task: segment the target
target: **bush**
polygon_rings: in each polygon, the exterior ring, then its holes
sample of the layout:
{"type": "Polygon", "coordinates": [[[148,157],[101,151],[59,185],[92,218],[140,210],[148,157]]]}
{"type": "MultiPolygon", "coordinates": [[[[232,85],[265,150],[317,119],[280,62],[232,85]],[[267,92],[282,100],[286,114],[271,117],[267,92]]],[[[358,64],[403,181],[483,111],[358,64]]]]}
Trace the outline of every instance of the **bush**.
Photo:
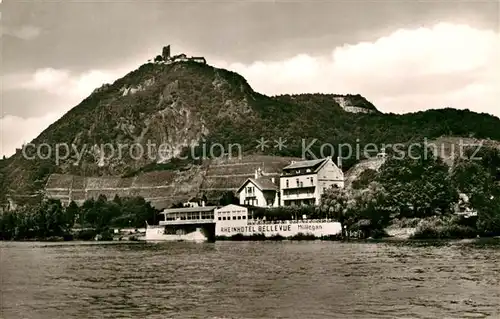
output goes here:
{"type": "Polygon", "coordinates": [[[285,239],[286,238],[282,236],[278,234],[279,235],[276,235],[269,237],[269,240],[280,241],[285,239]]]}
{"type": "Polygon", "coordinates": [[[421,218],[409,218],[403,217],[399,219],[395,219],[391,222],[391,226],[393,227],[400,228],[413,228],[417,227],[422,220],[421,218]]]}
{"type": "Polygon", "coordinates": [[[320,238],[321,240],[336,241],[340,241],[342,238],[341,234],[336,234],[338,235],[321,236],[320,238]]]}
{"type": "Polygon", "coordinates": [[[293,236],[289,237],[290,240],[313,240],[317,239],[314,235],[310,234],[307,234],[299,233],[293,236]]]}
{"type": "Polygon", "coordinates": [[[410,237],[413,239],[455,239],[472,238],[477,237],[478,232],[475,228],[462,224],[463,222],[461,218],[456,216],[441,216],[439,217],[436,216],[423,220],[418,226],[415,233],[410,237]]]}
{"type": "Polygon", "coordinates": [[[81,230],[76,233],[74,237],[77,240],[81,240],[85,241],[94,240],[97,235],[97,234],[96,230],[92,229],[88,229],[84,230],[81,230]]]}
{"type": "Polygon", "coordinates": [[[375,238],[373,239],[378,239],[382,238],[391,237],[384,231],[386,230],[380,229],[374,229],[370,231],[370,237],[375,238]]]}
{"type": "Polygon", "coordinates": [[[103,241],[112,241],[113,239],[113,233],[109,230],[105,230],[98,235],[98,240],[103,241]]]}

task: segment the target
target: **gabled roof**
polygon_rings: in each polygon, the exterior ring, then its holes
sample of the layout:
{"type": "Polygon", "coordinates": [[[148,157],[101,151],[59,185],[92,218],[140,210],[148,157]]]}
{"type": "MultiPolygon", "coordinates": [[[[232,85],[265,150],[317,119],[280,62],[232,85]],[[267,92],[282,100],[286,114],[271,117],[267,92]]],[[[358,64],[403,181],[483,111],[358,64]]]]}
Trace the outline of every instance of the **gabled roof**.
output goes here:
{"type": "Polygon", "coordinates": [[[249,178],[238,188],[237,193],[239,193],[243,187],[245,187],[249,182],[253,183],[256,187],[262,191],[266,191],[270,190],[274,191],[278,190],[278,186],[274,183],[272,182],[271,178],[266,177],[262,177],[257,179],[253,178],[249,178]]]}
{"type": "Polygon", "coordinates": [[[283,170],[297,169],[310,168],[314,167],[328,160],[329,159],[328,157],[326,158],[314,160],[301,161],[293,163],[283,168],[283,170]]]}
{"type": "Polygon", "coordinates": [[[277,190],[278,187],[274,184],[270,178],[262,178],[256,179],[250,178],[251,181],[260,189],[264,191],[265,190],[277,190]]]}

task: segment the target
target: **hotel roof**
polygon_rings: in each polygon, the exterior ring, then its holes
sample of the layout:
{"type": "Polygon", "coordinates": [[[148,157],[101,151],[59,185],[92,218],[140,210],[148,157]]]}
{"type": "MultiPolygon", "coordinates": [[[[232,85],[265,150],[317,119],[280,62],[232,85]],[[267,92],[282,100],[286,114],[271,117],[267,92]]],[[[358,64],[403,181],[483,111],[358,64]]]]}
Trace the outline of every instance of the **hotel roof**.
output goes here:
{"type": "Polygon", "coordinates": [[[166,209],[162,212],[159,214],[165,214],[183,212],[202,212],[211,211],[217,208],[217,206],[202,206],[198,207],[190,207],[174,208],[166,209]]]}
{"type": "Polygon", "coordinates": [[[314,167],[323,162],[327,160],[329,158],[324,158],[322,159],[312,160],[302,161],[296,162],[289,165],[283,168],[283,170],[295,169],[308,168],[314,167]]]}
{"type": "Polygon", "coordinates": [[[279,186],[272,182],[272,181],[270,177],[261,177],[257,179],[253,178],[249,178],[238,188],[237,192],[241,192],[239,191],[249,182],[251,182],[258,188],[262,191],[270,190],[274,191],[278,190],[279,186]]]}

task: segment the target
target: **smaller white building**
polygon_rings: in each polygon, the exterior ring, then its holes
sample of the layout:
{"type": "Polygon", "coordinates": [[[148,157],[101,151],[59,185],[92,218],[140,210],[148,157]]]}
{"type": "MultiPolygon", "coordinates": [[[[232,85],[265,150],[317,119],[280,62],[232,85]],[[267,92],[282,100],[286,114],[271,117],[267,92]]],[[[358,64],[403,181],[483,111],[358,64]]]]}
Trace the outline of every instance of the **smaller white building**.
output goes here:
{"type": "Polygon", "coordinates": [[[216,223],[221,222],[226,222],[231,221],[230,225],[237,226],[243,226],[247,224],[248,214],[248,209],[249,208],[237,205],[231,204],[223,207],[217,208],[214,212],[214,219],[216,223]]]}
{"type": "Polygon", "coordinates": [[[279,206],[279,187],[277,184],[278,179],[274,177],[264,176],[261,170],[259,168],[255,173],[254,178],[248,178],[240,187],[237,191],[237,196],[238,196],[240,205],[246,205],[262,207],[275,207],[279,206]]]}

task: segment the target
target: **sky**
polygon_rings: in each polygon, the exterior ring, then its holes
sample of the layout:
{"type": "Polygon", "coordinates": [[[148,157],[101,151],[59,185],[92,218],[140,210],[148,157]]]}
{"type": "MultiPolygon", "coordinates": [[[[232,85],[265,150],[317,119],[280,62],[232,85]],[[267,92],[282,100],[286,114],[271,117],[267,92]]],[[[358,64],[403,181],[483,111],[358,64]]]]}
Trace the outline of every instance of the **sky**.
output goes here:
{"type": "Polygon", "coordinates": [[[498,0],[480,1],[347,0],[319,1],[181,1],[141,0],[105,1],[40,1],[0,0],[0,85],[0,155],[9,156],[24,143],[28,143],[50,125],[104,83],[111,83],[159,54],[164,45],[171,44],[173,54],[184,52],[188,55],[205,56],[209,64],[235,71],[244,76],[256,91],[270,95],[293,93],[315,93],[362,94],[382,112],[403,113],[447,107],[487,113],[500,117],[500,23],[500,5],[498,0]]]}

